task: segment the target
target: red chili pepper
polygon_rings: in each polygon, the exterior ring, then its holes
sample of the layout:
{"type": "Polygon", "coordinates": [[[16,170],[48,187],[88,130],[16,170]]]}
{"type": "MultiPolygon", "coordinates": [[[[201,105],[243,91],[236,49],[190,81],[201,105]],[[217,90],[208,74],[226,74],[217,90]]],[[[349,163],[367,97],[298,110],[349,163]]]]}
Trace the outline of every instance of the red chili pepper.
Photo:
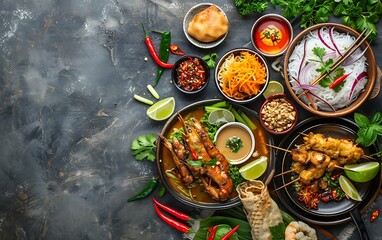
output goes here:
{"type": "Polygon", "coordinates": [[[158,205],[156,204],[154,204],[154,207],[156,212],[161,219],[168,224],[178,230],[184,233],[189,233],[191,230],[191,228],[183,223],[177,221],[163,214],[159,209],[158,205]]]}
{"type": "Polygon", "coordinates": [[[197,160],[198,158],[196,151],[192,149],[190,149],[190,150],[193,160],[197,160]]]}
{"type": "Polygon", "coordinates": [[[187,221],[191,219],[189,216],[183,213],[169,207],[161,203],[156,199],[153,197],[152,199],[156,205],[165,211],[178,218],[182,220],[187,221]]]}
{"type": "Polygon", "coordinates": [[[370,217],[370,222],[374,222],[379,216],[380,212],[379,209],[375,209],[372,213],[370,217]]]}
{"type": "Polygon", "coordinates": [[[179,46],[172,44],[170,46],[170,51],[174,54],[179,55],[183,55],[181,56],[185,55],[185,53],[179,46]]]}
{"type": "Polygon", "coordinates": [[[150,54],[153,59],[160,67],[167,68],[173,68],[174,64],[166,63],[161,61],[159,57],[157,52],[156,51],[154,44],[152,40],[148,35],[145,29],[143,23],[142,26],[145,36],[145,43],[148,49],[150,54]]]}
{"type": "Polygon", "coordinates": [[[211,233],[210,234],[208,238],[208,240],[213,240],[216,234],[218,227],[218,225],[216,225],[212,227],[212,229],[207,230],[211,233]]]}
{"type": "Polygon", "coordinates": [[[220,239],[222,240],[228,240],[237,230],[240,226],[241,225],[237,225],[232,229],[225,235],[220,239]]]}
{"type": "Polygon", "coordinates": [[[333,89],[334,88],[343,82],[350,74],[349,72],[349,74],[345,74],[335,79],[329,86],[330,89],[333,89]]]}

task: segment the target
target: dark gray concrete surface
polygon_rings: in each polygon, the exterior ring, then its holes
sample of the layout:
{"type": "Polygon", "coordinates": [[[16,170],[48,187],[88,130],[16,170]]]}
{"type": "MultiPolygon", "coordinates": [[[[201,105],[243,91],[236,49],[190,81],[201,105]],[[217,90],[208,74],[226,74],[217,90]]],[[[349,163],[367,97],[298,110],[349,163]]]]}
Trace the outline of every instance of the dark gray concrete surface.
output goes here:
{"type": "MultiPolygon", "coordinates": [[[[216,52],[220,56],[232,48],[245,46],[253,48],[250,42],[250,30],[257,16],[241,17],[232,1],[210,1],[219,5],[226,13],[230,21],[230,31],[224,42],[216,48],[204,50],[190,44],[183,33],[182,23],[185,12],[200,1],[162,0],[147,1],[139,0],[64,0],[36,0],[26,1],[2,0],[0,4],[0,140],[0,239],[180,239],[182,235],[165,224],[156,216],[150,198],[130,203],[125,200],[144,186],[152,176],[158,176],[155,164],[147,161],[136,161],[130,151],[130,143],[139,135],[159,132],[165,122],[154,122],[146,116],[147,106],[134,100],[132,95],[137,94],[152,98],[145,86],[153,82],[157,67],[150,57],[145,46],[141,23],[145,24],[147,30],[171,31],[173,43],[180,45],[186,52],[202,56],[216,52]]],[[[172,96],[176,98],[176,111],[198,100],[222,97],[211,80],[206,91],[194,96],[186,96],[176,91],[170,80],[170,70],[164,73],[156,89],[162,98],[172,96]]],[[[325,228],[340,239],[359,239],[352,222],[325,228]]],[[[195,216],[206,216],[209,212],[190,208],[178,202],[167,193],[163,201],[195,216]]],[[[382,111],[381,96],[367,102],[358,111],[366,113],[382,111]]],[[[366,226],[372,239],[381,239],[382,229],[377,227],[381,222],[381,216],[378,221],[366,226]]],[[[372,46],[376,56],[378,65],[382,65],[382,32],[372,46]]],[[[149,32],[158,48],[160,39],[158,34],[149,32]]],[[[271,71],[271,79],[283,80],[278,72],[271,71]]],[[[259,109],[261,102],[247,105],[255,111],[259,109]]],[[[301,109],[300,120],[312,116],[301,109]]],[[[380,195],[373,207],[382,207],[380,195]]],[[[178,57],[171,54],[169,62],[174,62],[178,57]]],[[[295,34],[302,30],[295,25],[295,34]]],[[[271,7],[267,12],[279,12],[271,7]]],[[[382,31],[380,22],[377,29],[382,31]]],[[[365,213],[366,223],[369,213],[365,213]]],[[[274,137],[276,142],[281,138],[274,137]]]]}

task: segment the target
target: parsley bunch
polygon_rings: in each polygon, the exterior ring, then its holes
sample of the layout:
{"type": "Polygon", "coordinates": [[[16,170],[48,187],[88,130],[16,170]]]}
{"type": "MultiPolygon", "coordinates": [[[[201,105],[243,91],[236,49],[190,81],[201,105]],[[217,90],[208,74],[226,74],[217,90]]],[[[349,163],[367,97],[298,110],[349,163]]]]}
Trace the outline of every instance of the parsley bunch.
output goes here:
{"type": "Polygon", "coordinates": [[[366,116],[362,114],[358,113],[354,113],[354,119],[359,128],[357,135],[356,143],[362,146],[367,147],[371,145],[376,141],[378,136],[382,136],[382,113],[380,112],[376,112],[370,119],[366,116]]]}

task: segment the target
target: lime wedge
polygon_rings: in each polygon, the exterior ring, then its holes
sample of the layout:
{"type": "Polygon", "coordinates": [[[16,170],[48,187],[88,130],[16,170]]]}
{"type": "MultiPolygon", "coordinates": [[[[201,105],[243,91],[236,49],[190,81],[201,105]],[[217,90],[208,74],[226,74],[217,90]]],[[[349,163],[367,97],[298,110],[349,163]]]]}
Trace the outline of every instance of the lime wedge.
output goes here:
{"type": "Polygon", "coordinates": [[[261,157],[251,162],[246,164],[239,169],[239,171],[243,178],[247,180],[253,180],[258,178],[264,173],[267,168],[268,163],[267,162],[267,157],[263,156],[261,156],[261,157]]]}
{"type": "Polygon", "coordinates": [[[275,80],[270,80],[266,89],[263,94],[264,97],[267,98],[272,95],[275,94],[280,94],[284,93],[284,89],[283,85],[279,82],[275,80]]]}
{"type": "Polygon", "coordinates": [[[372,180],[378,173],[380,168],[380,164],[377,162],[363,162],[365,163],[344,165],[344,168],[349,170],[345,170],[345,173],[348,178],[356,182],[366,182],[372,180]]]}
{"type": "Polygon", "coordinates": [[[174,111],[175,107],[175,100],[173,97],[169,97],[164,99],[163,99],[155,103],[151,106],[148,108],[146,113],[148,117],[154,120],[159,121],[164,120],[171,116],[174,111]]]}
{"type": "Polygon", "coordinates": [[[362,199],[360,195],[357,190],[349,179],[344,176],[340,176],[339,179],[339,183],[341,188],[349,198],[350,198],[357,201],[362,201],[362,199]]]}
{"type": "Polygon", "coordinates": [[[234,122],[235,120],[234,114],[230,111],[226,109],[216,109],[211,112],[208,117],[208,122],[211,124],[218,124],[230,122],[234,122]]]}

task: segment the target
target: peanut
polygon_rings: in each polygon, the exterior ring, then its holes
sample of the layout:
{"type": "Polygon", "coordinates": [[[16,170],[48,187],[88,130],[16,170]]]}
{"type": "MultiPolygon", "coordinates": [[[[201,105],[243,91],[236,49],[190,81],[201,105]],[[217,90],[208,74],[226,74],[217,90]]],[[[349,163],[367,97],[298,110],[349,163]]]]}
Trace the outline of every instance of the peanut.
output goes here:
{"type": "Polygon", "coordinates": [[[296,119],[297,114],[294,108],[289,101],[284,98],[275,98],[267,103],[261,110],[261,115],[265,126],[274,131],[278,132],[282,132],[290,128],[296,119]]]}

